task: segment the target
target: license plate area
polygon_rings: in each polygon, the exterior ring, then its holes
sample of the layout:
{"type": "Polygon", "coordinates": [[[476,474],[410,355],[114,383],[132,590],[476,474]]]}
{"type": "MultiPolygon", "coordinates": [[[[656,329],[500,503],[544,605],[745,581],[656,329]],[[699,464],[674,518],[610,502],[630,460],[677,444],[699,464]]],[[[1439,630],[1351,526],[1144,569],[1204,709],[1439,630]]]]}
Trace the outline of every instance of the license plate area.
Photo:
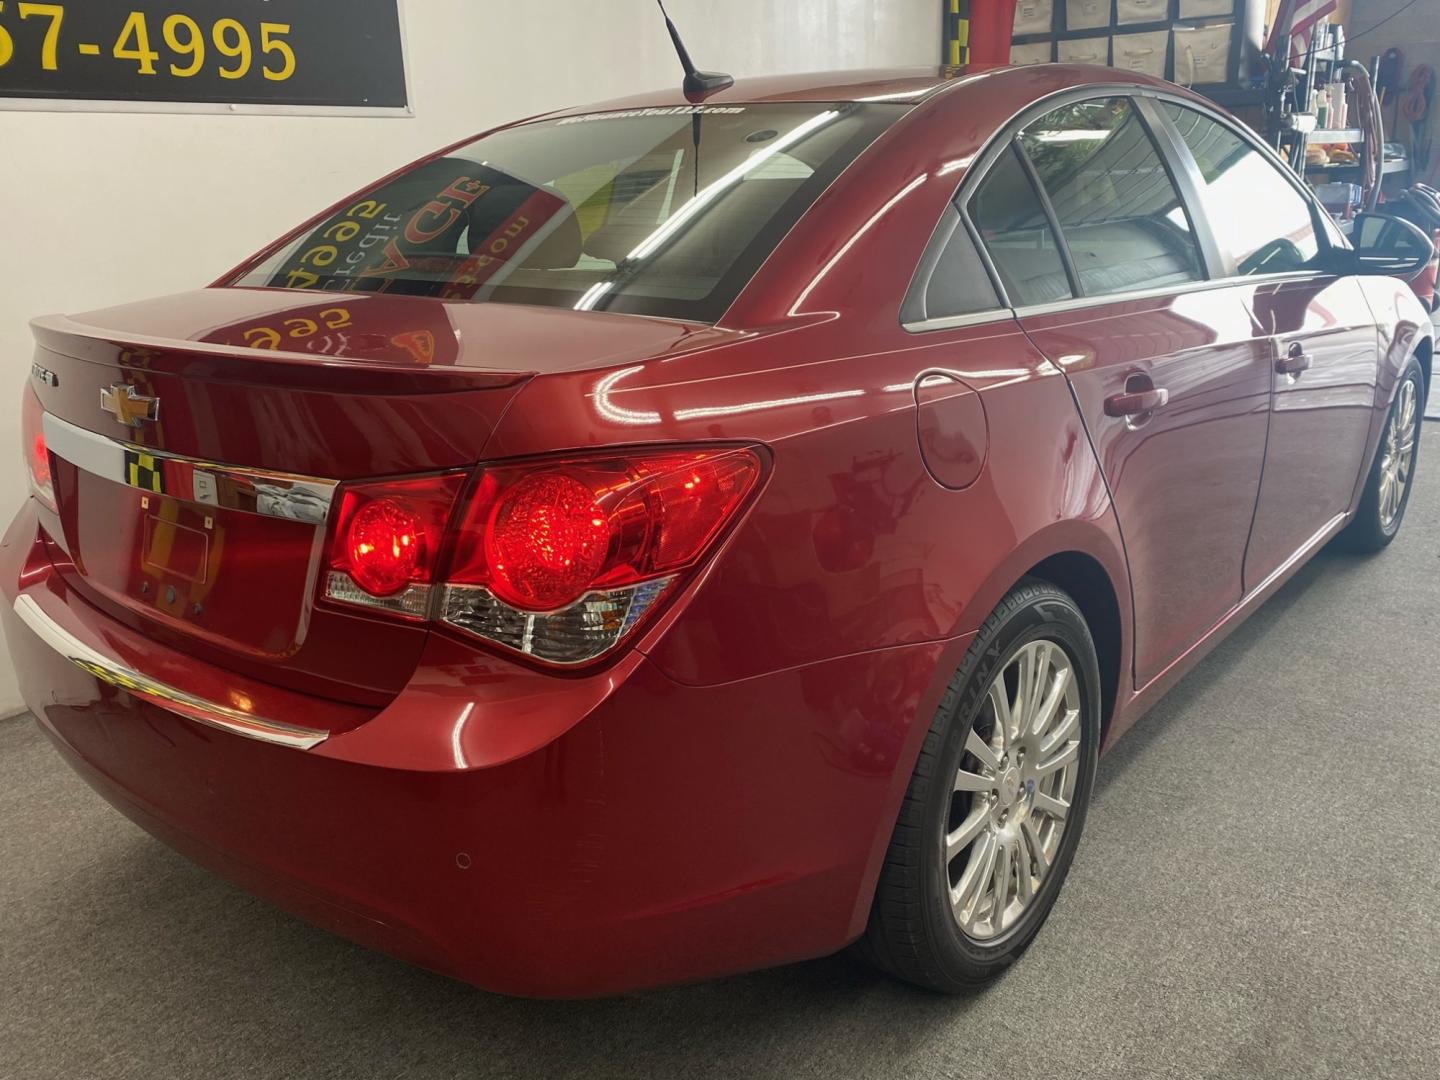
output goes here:
{"type": "Polygon", "coordinates": [[[177,631],[256,658],[275,661],[295,654],[305,642],[333,484],[195,461],[123,444],[47,416],[45,427],[65,543],[80,585],[108,601],[177,631]]]}
{"type": "Polygon", "coordinates": [[[157,514],[147,514],[144,521],[144,538],[140,560],[144,569],[158,576],[174,576],[196,586],[205,586],[209,580],[209,533],[157,514]]]}

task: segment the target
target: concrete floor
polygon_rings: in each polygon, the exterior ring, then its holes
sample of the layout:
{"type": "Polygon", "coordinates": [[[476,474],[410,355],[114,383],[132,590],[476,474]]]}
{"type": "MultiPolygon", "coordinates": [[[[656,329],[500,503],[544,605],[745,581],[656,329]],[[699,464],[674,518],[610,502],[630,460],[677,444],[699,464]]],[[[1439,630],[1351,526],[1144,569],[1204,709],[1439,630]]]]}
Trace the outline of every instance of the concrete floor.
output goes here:
{"type": "Polygon", "coordinates": [[[313,929],[212,878],[131,826],[68,772],[28,719],[0,725],[0,1078],[590,1077],[995,1077],[1434,1077],[1440,1056],[1440,813],[1440,425],[1427,425],[1430,447],[1402,538],[1376,559],[1323,553],[1150,714],[1102,763],[1097,797],[1072,875],[1046,928],[1024,961],[987,993],[952,1000],[909,989],[840,957],[712,983],[591,1003],[539,1003],[498,998],[416,970],[313,929]]]}

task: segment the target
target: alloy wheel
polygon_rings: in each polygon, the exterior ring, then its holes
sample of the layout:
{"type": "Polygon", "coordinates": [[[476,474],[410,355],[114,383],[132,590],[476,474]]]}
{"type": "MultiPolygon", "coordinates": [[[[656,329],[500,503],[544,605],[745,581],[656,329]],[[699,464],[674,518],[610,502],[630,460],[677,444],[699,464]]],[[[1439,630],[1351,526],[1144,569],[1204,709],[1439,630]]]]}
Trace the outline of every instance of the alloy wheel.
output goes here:
{"type": "Polygon", "coordinates": [[[1410,483],[1416,444],[1416,415],[1418,404],[1416,381],[1411,377],[1403,383],[1389,419],[1384,438],[1379,495],[1379,512],[1381,525],[1387,532],[1394,526],[1404,502],[1404,497],[1410,483]]]}
{"type": "Polygon", "coordinates": [[[961,931],[972,940],[989,943],[1014,927],[1035,902],[1059,851],[1078,777],[1082,733],[1080,688],[1070,657],[1057,642],[1042,638],[1026,643],[997,674],[969,731],[954,782],[943,852],[953,914],[961,931]]]}

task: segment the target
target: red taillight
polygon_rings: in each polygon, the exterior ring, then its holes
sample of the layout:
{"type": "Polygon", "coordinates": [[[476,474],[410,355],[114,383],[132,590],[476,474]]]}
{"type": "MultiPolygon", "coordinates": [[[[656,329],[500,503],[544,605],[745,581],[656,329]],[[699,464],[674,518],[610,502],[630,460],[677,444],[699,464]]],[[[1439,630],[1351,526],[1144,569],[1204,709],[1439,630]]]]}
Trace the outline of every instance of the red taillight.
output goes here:
{"type": "Polygon", "coordinates": [[[715,449],[615,452],[483,467],[473,494],[452,524],[442,598],[432,602],[431,585],[436,584],[445,522],[463,481],[458,475],[353,487],[346,491],[332,544],[328,598],[418,618],[432,617],[460,631],[552,663],[571,664],[594,659],[615,647],[708,551],[754,490],[762,472],[760,455],[748,448],[715,449]]]}
{"type": "Polygon", "coordinates": [[[455,501],[467,478],[462,473],[355,486],[345,490],[331,545],[327,595],[351,603],[382,608],[413,617],[424,618],[428,611],[428,588],[435,580],[446,529],[455,501]]]}
{"type": "Polygon", "coordinates": [[[759,463],[752,453],[739,458],[732,454],[723,457],[676,461],[657,471],[652,470],[648,481],[660,531],[651,558],[652,569],[661,571],[689,564],[703,551],[748,494],[759,474],[759,463]]]}
{"type": "Polygon", "coordinates": [[[362,588],[377,596],[389,596],[398,592],[413,580],[428,557],[425,529],[419,515],[405,506],[390,499],[378,499],[366,503],[351,520],[345,537],[351,575],[362,588]]]}
{"type": "Polygon", "coordinates": [[[38,485],[45,487],[51,487],[52,480],[48,449],[43,431],[35,433],[32,444],[31,455],[31,469],[32,475],[38,485]]]}
{"type": "Polygon", "coordinates": [[[760,460],[752,449],[642,453],[610,458],[595,457],[487,468],[467,510],[449,580],[454,584],[484,585],[508,604],[529,611],[553,611],[575,602],[591,590],[655,579],[692,566],[730,519],[760,477],[760,460]]]}
{"type": "Polygon", "coordinates": [[[485,559],[491,571],[491,586],[498,597],[524,609],[554,610],[579,598],[595,579],[609,554],[612,532],[608,513],[600,506],[592,489],[573,477],[558,472],[527,475],[503,494],[494,506],[484,532],[485,559]]]}
{"type": "Polygon", "coordinates": [[[32,493],[51,510],[56,510],[57,505],[54,493],[50,457],[43,429],[44,412],[40,400],[33,390],[27,388],[22,407],[22,451],[26,461],[28,478],[32,493]]]}

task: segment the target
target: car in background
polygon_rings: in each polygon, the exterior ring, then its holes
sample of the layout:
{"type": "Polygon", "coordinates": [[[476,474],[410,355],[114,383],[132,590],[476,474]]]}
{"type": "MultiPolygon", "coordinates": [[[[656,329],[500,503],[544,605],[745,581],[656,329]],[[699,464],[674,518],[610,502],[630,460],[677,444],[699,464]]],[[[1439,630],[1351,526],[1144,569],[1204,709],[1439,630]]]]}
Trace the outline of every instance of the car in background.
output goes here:
{"type": "Polygon", "coordinates": [[[1346,241],[1262,141],[1198,96],[1156,79],[1101,68],[1051,66],[760,78],[696,101],[668,92],[521,122],[451,146],[347,198],[204,290],[87,314],[42,318],[22,416],[30,497],[0,546],[5,637],[27,702],[63,757],[115,807],[198,862],[318,924],[438,971],[505,993],[575,997],[719,975],[857,948],[887,972],[945,992],[981,984],[1018,958],[1046,919],[1078,848],[1100,756],[1176,681],[1331,539],[1378,551],[1399,531],[1412,487],[1434,332],[1401,276],[1419,269],[1411,235],[1346,241]]]}

